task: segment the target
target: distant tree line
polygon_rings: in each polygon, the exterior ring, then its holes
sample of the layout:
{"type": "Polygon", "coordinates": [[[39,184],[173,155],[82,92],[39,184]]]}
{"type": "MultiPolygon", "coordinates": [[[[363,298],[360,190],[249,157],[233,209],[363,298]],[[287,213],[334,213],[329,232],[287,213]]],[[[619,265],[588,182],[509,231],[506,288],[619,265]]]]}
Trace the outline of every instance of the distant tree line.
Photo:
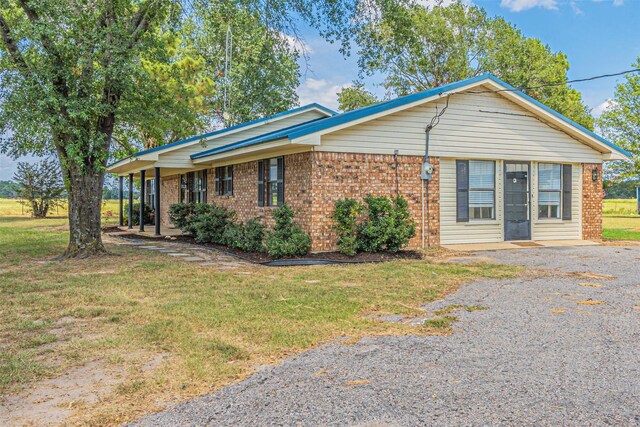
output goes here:
{"type": "Polygon", "coordinates": [[[605,199],[629,199],[636,198],[636,187],[640,185],[640,180],[629,180],[625,181],[610,181],[604,183],[605,191],[605,199]]]}
{"type": "Polygon", "coordinates": [[[20,186],[16,182],[10,181],[4,180],[6,181],[0,181],[0,198],[18,198],[19,194],[20,186]]]}

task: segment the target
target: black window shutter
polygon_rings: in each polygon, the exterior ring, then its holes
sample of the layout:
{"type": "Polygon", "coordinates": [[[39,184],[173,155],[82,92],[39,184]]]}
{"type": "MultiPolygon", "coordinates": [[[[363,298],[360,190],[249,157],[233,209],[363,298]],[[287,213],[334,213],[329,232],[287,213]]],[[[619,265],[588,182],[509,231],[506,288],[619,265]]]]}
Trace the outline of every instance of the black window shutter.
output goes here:
{"type": "Polygon", "coordinates": [[[262,160],[258,161],[258,206],[264,206],[264,162],[265,161],[262,160]]]}
{"type": "Polygon", "coordinates": [[[456,218],[457,222],[469,222],[469,161],[465,160],[457,160],[456,163],[456,207],[456,218]]]}
{"type": "Polygon", "coordinates": [[[229,170],[230,182],[229,194],[233,195],[233,165],[229,165],[231,166],[228,166],[229,170]]]}
{"type": "Polygon", "coordinates": [[[214,177],[215,184],[215,188],[214,190],[216,195],[221,195],[221,168],[216,166],[215,171],[215,179],[214,177]]]}
{"type": "Polygon", "coordinates": [[[277,200],[277,205],[280,206],[284,204],[284,157],[278,157],[277,162],[278,185],[277,200]]]}
{"type": "Polygon", "coordinates": [[[202,179],[203,203],[207,204],[208,182],[208,178],[207,180],[208,175],[208,171],[206,168],[202,173],[202,179]]]}
{"type": "Polygon", "coordinates": [[[572,220],[572,165],[563,165],[562,169],[563,175],[562,180],[563,184],[562,199],[562,220],[572,220]]]}

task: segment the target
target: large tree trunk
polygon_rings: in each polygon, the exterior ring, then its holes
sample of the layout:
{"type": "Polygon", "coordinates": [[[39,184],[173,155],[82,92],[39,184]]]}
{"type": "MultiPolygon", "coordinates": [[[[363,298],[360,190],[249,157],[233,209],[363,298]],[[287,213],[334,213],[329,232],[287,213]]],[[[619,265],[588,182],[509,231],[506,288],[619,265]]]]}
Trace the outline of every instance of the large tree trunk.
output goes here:
{"type": "Polygon", "coordinates": [[[101,237],[101,216],[102,194],[104,179],[104,172],[91,169],[84,171],[74,165],[67,171],[68,182],[67,186],[69,195],[68,197],[70,236],[69,244],[64,256],[81,258],[106,253],[101,237]]]}

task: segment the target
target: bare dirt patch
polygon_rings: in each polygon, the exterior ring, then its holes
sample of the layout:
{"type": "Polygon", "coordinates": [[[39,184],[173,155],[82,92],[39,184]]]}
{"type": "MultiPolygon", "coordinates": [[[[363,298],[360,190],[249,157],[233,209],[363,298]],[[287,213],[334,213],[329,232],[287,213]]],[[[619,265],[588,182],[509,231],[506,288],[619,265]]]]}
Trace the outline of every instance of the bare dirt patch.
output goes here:
{"type": "Polygon", "coordinates": [[[81,367],[71,369],[59,377],[42,381],[33,385],[30,389],[18,394],[3,397],[0,403],[0,425],[35,425],[42,426],[59,425],[72,415],[79,404],[89,404],[98,402],[101,398],[113,390],[115,386],[127,377],[124,368],[108,367],[100,361],[93,361],[81,367]]]}

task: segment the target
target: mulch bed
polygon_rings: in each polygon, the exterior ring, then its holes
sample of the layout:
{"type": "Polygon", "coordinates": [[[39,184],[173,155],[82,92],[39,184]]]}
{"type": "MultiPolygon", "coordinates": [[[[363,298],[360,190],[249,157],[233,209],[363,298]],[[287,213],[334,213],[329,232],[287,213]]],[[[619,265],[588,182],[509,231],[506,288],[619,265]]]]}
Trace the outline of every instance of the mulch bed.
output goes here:
{"type": "MultiPolygon", "coordinates": [[[[385,252],[377,253],[360,253],[352,257],[336,252],[311,253],[302,257],[286,258],[277,260],[265,253],[247,252],[238,249],[211,243],[197,243],[192,236],[172,236],[168,238],[164,236],[158,237],[141,235],[133,233],[120,234],[116,237],[133,240],[144,240],[149,241],[158,240],[185,243],[206,248],[211,248],[256,263],[285,262],[299,262],[328,261],[338,263],[352,263],[381,262],[406,259],[423,259],[423,254],[418,251],[400,251],[396,253],[385,252]]],[[[123,231],[115,227],[109,227],[102,230],[106,233],[123,231]]]]}

